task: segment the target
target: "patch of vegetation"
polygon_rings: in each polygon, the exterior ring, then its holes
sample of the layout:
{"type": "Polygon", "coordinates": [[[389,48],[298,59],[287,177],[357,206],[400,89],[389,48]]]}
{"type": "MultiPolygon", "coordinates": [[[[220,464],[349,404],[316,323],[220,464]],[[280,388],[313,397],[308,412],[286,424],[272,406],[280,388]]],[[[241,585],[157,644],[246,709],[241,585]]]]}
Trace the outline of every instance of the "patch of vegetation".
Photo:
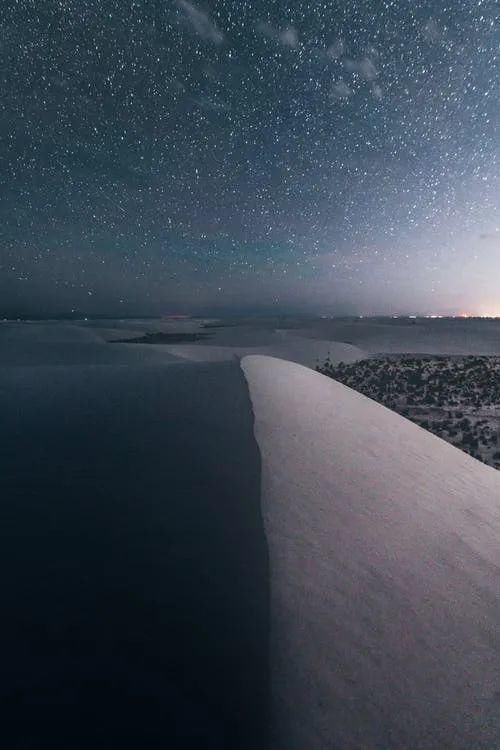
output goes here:
{"type": "Polygon", "coordinates": [[[500,357],[478,356],[456,357],[402,357],[371,358],[351,364],[332,365],[329,360],[315,368],[320,372],[358,391],[384,405],[495,468],[500,469],[500,453],[497,448],[500,435],[500,357]]]}
{"type": "Polygon", "coordinates": [[[165,344],[188,343],[194,342],[210,338],[213,334],[205,333],[177,333],[155,332],[153,333],[148,333],[142,336],[136,338],[115,340],[109,343],[126,343],[149,344],[165,344]]]}

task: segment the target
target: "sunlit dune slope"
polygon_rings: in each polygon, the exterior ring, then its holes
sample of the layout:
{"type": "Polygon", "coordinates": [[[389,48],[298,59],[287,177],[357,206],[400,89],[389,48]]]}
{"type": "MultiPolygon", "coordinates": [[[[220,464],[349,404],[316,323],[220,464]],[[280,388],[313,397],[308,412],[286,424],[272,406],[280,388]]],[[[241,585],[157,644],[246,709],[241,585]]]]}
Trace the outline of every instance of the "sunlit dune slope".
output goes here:
{"type": "Polygon", "coordinates": [[[498,650],[500,534],[500,474],[385,408],[338,383],[301,366],[269,357],[253,356],[242,360],[255,413],[255,432],[262,456],[262,505],[271,566],[271,650],[274,748],[292,750],[338,748],[495,748],[499,742],[498,650]]]}

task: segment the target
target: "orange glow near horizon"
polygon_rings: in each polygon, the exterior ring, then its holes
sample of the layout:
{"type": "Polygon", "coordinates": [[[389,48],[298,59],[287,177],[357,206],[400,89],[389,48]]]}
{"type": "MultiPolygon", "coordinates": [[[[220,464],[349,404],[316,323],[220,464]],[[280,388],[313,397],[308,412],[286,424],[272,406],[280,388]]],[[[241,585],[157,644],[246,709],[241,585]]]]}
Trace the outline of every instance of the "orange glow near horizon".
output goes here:
{"type": "Polygon", "coordinates": [[[500,308],[495,311],[486,309],[481,310],[480,312],[461,312],[455,317],[468,318],[500,318],[500,308]]]}
{"type": "Polygon", "coordinates": [[[478,306],[479,312],[479,317],[488,317],[495,318],[500,317],[500,306],[496,300],[493,304],[488,304],[488,303],[478,306]]]}

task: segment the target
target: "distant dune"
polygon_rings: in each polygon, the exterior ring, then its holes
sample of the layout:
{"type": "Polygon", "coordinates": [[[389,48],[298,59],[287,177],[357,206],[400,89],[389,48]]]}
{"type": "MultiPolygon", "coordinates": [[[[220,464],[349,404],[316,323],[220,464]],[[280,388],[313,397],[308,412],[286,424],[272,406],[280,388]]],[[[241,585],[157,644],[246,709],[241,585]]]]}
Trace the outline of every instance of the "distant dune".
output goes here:
{"type": "Polygon", "coordinates": [[[335,319],[319,319],[297,331],[300,336],[349,342],[372,353],[413,353],[436,354],[478,354],[491,355],[500,354],[500,320],[458,319],[435,319],[419,318],[414,320],[406,318],[362,318],[349,320],[335,319]]]}
{"type": "Polygon", "coordinates": [[[203,344],[167,346],[168,352],[177,357],[194,361],[223,361],[233,359],[238,359],[247,355],[260,354],[296,362],[311,367],[323,362],[328,357],[332,363],[350,363],[366,358],[367,354],[357,347],[344,343],[314,340],[292,335],[285,331],[282,336],[275,336],[272,343],[259,346],[255,345],[251,347],[237,346],[222,346],[203,344]]]}
{"type": "Polygon", "coordinates": [[[273,749],[286,750],[441,748],[497,748],[499,740],[498,652],[500,535],[500,479],[498,473],[394,413],[346,387],[308,369],[276,359],[257,356],[242,360],[255,413],[255,431],[262,455],[262,508],[270,556],[271,582],[271,659],[273,702],[273,749]]]}
{"type": "Polygon", "coordinates": [[[42,343],[47,344],[79,344],[101,343],[102,339],[97,332],[91,328],[80,326],[70,322],[66,323],[58,321],[24,322],[12,322],[0,321],[0,347],[8,342],[14,344],[18,347],[42,343]]]}
{"type": "MultiPolygon", "coordinates": [[[[108,345],[99,334],[99,330],[76,324],[46,323],[2,323],[0,325],[0,367],[64,366],[101,365],[125,365],[158,363],[163,364],[180,361],[160,346],[150,346],[138,347],[133,344],[120,344],[108,345]]],[[[124,333],[116,330],[116,336],[124,333]]]]}

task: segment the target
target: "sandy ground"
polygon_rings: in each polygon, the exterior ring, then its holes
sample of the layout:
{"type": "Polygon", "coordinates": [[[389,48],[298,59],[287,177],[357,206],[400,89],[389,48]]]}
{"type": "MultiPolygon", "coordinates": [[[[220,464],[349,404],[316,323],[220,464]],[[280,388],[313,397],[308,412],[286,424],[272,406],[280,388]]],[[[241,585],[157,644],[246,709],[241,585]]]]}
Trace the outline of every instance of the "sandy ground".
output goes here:
{"type": "Polygon", "coordinates": [[[373,353],[411,353],[434,354],[486,354],[491,355],[500,354],[500,319],[493,320],[463,319],[418,319],[413,321],[406,319],[370,319],[332,320],[327,319],[315,321],[312,325],[302,327],[297,333],[303,336],[347,342],[373,353]]]}
{"type": "Polygon", "coordinates": [[[262,456],[262,505],[271,565],[271,658],[273,705],[273,747],[282,750],[441,748],[497,748],[500,739],[498,679],[499,652],[500,474],[387,409],[340,384],[300,366],[264,357],[249,357],[242,360],[255,412],[255,429],[262,456]]]}
{"type": "Polygon", "coordinates": [[[272,680],[273,749],[286,750],[441,748],[491,750],[498,747],[498,595],[500,475],[383,407],[304,367],[267,356],[245,356],[249,351],[287,357],[312,367],[327,347],[333,362],[387,351],[410,351],[422,347],[494,349],[499,325],[455,329],[448,340],[434,320],[407,330],[400,322],[306,322],[295,320],[287,330],[279,320],[217,330],[210,342],[174,346],[106,343],[117,333],[200,331],[205,321],[125,321],[70,323],[0,324],[0,497],[0,581],[5,614],[0,620],[0,698],[11,748],[149,747],[266,748],[268,684],[272,680]],[[269,553],[272,613],[268,613],[269,553]]]}
{"type": "Polygon", "coordinates": [[[471,354],[500,354],[500,320],[360,319],[330,319],[299,317],[241,320],[231,319],[216,321],[212,319],[131,319],[74,321],[65,323],[50,321],[20,324],[0,322],[0,363],[30,365],[45,357],[50,364],[120,363],[173,361],[177,358],[198,362],[231,361],[252,354],[263,354],[293,361],[313,368],[330,354],[331,363],[350,362],[378,354],[413,353],[452,355],[471,354]],[[96,345],[136,338],[155,332],[166,333],[208,333],[211,337],[198,343],[164,344],[113,344],[113,353],[105,349],[81,350],[80,345],[92,343],[96,345]],[[130,353],[124,347],[137,346],[138,352],[130,353]],[[43,343],[45,354],[39,349],[43,343]]]}
{"type": "Polygon", "coordinates": [[[98,330],[71,324],[49,323],[0,323],[0,367],[37,366],[117,365],[164,364],[179,361],[162,346],[143,347],[129,344],[108,344],[99,335],[98,330]]]}
{"type": "Polygon", "coordinates": [[[181,344],[174,346],[167,346],[167,351],[175,357],[196,361],[222,361],[240,359],[245,356],[255,354],[260,354],[277,357],[302,364],[309,367],[314,367],[318,364],[324,362],[327,356],[332,363],[346,362],[351,363],[366,358],[367,354],[357,347],[347,344],[326,341],[310,340],[282,332],[287,335],[279,334],[274,336],[273,343],[267,345],[246,347],[240,346],[219,346],[207,344],[181,344]]]}
{"type": "MultiPolygon", "coordinates": [[[[98,334],[110,338],[114,337],[113,326],[140,334],[149,331],[210,332],[213,336],[206,345],[220,347],[268,347],[277,345],[280,336],[292,336],[296,339],[312,339],[328,342],[347,343],[372,354],[382,353],[465,354],[500,354],[500,320],[456,319],[419,319],[361,318],[339,319],[296,317],[257,319],[252,321],[222,320],[222,326],[213,328],[214,321],[198,319],[177,321],[169,320],[119,321],[107,323],[108,331],[104,335],[102,328],[98,334]]],[[[94,326],[96,322],[87,322],[86,326],[94,326]]]]}
{"type": "Polygon", "coordinates": [[[264,354],[297,362],[313,368],[329,357],[332,363],[357,361],[367,356],[366,352],[352,345],[297,336],[294,331],[239,326],[220,329],[202,328],[206,321],[194,320],[171,321],[140,320],[136,321],[102,321],[107,327],[100,327],[97,321],[70,324],[46,323],[0,323],[0,366],[67,365],[153,364],[183,362],[212,362],[235,361],[249,354],[264,354]],[[124,339],[138,338],[149,332],[172,333],[208,333],[214,337],[197,343],[166,344],[115,343],[124,339]],[[117,328],[109,327],[113,323],[117,328]]]}
{"type": "Polygon", "coordinates": [[[253,435],[251,410],[246,383],[238,364],[224,363],[211,365],[147,366],[0,367],[1,458],[0,579],[2,614],[0,621],[0,701],[4,747],[68,750],[95,748],[264,748],[268,700],[268,585],[267,554],[260,514],[260,458],[253,435]]]}

